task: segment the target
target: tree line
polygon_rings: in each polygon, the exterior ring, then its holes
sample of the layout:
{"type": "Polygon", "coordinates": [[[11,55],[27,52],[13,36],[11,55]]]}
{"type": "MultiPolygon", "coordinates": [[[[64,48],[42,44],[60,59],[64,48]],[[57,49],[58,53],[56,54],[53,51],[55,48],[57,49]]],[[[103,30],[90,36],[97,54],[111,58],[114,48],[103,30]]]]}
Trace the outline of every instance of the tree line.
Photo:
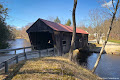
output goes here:
{"type": "Polygon", "coordinates": [[[4,7],[1,3],[0,5],[0,49],[3,49],[9,47],[8,40],[14,39],[14,38],[11,27],[10,26],[6,24],[5,20],[6,20],[8,8],[4,8],[4,7]]]}
{"type": "MultiPolygon", "coordinates": [[[[111,15],[107,14],[109,13],[104,13],[104,10],[98,9],[94,9],[89,12],[90,21],[89,19],[90,24],[87,28],[83,22],[82,26],[77,26],[80,28],[88,32],[89,34],[89,39],[95,39],[95,37],[97,41],[96,41],[99,45],[100,37],[101,39],[105,39],[105,38],[107,35],[107,31],[109,27],[109,26],[111,23],[111,18],[112,20],[111,15]]],[[[119,12],[118,15],[117,13],[114,21],[113,27],[110,34],[109,39],[120,40],[120,27],[119,23],[120,25],[120,8],[118,12],[119,12]]]]}

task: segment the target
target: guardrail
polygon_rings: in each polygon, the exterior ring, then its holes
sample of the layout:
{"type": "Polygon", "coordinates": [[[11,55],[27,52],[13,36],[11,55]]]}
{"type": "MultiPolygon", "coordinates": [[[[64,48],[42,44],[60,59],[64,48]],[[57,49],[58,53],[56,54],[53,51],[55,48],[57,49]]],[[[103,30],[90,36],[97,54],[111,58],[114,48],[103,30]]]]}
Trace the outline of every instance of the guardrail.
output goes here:
{"type": "Polygon", "coordinates": [[[23,49],[25,53],[25,49],[31,48],[32,50],[33,48],[31,45],[30,47],[26,47],[13,49],[1,49],[0,52],[6,52],[11,51],[15,51],[15,55],[16,53],[16,51],[19,50],[23,49]]]}
{"type": "Polygon", "coordinates": [[[7,73],[9,68],[9,65],[12,65],[9,63],[13,62],[17,64],[19,61],[22,61],[20,60],[19,60],[22,56],[26,61],[28,59],[28,55],[30,57],[29,55],[33,55],[38,54],[39,56],[37,57],[41,57],[41,53],[45,53],[46,51],[48,57],[49,56],[55,56],[55,52],[54,48],[50,48],[42,50],[33,50],[32,46],[29,47],[20,48],[14,49],[4,49],[0,50],[0,52],[6,52],[11,51],[15,51],[16,56],[15,54],[15,56],[0,63],[0,69],[4,69],[4,72],[7,73]],[[17,54],[16,53],[17,50],[21,50],[22,49],[25,51],[23,53],[17,54]],[[25,49],[29,49],[27,48],[32,48],[31,51],[27,52],[26,53],[25,49]],[[51,52],[52,52],[52,53],[51,54],[51,52]]]}

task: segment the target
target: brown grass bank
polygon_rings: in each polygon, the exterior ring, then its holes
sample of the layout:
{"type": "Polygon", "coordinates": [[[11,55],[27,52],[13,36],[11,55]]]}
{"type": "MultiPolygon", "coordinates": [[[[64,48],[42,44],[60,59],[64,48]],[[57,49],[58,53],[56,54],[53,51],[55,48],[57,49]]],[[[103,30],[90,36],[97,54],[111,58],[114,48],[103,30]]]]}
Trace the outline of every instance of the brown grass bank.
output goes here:
{"type": "Polygon", "coordinates": [[[12,71],[14,71],[8,74],[10,75],[2,75],[0,75],[5,77],[8,76],[7,79],[8,80],[12,80],[10,79],[15,80],[95,80],[99,79],[99,77],[93,74],[88,70],[82,67],[77,65],[78,64],[75,64],[67,59],[62,57],[43,57],[45,58],[40,58],[28,60],[25,62],[23,62],[16,65],[21,68],[13,68],[12,66],[12,71]],[[13,74],[12,77],[10,74],[13,74]],[[16,72],[17,71],[19,72],[16,72]]]}

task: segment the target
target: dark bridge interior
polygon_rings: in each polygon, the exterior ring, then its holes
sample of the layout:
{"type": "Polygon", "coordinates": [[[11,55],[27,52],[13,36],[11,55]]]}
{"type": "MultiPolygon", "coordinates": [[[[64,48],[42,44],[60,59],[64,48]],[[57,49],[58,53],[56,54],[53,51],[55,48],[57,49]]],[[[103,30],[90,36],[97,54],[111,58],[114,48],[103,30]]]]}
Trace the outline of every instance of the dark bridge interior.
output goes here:
{"type": "Polygon", "coordinates": [[[52,34],[48,32],[31,32],[30,35],[30,39],[31,43],[34,47],[36,50],[46,49],[49,48],[53,48],[53,43],[52,34]]]}

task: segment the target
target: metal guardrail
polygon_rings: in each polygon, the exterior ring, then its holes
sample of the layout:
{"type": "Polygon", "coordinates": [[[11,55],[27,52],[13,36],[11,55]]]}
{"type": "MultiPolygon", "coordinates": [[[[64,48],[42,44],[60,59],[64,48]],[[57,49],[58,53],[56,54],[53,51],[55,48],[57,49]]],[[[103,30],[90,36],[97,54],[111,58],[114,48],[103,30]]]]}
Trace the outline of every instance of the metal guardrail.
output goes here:
{"type": "Polygon", "coordinates": [[[10,62],[12,62],[15,61],[17,65],[18,62],[21,61],[19,60],[21,57],[24,57],[25,60],[27,60],[27,58],[28,56],[27,55],[31,55],[36,53],[36,54],[39,54],[39,57],[41,57],[41,54],[44,51],[47,52],[47,55],[50,55],[49,53],[52,52],[53,54],[52,56],[55,56],[55,51],[54,48],[44,49],[44,50],[32,50],[33,49],[31,45],[30,47],[24,47],[24,48],[16,48],[16,49],[2,49],[2,50],[0,50],[0,52],[8,52],[8,51],[15,51],[15,53],[16,55],[13,57],[9,59],[8,59],[0,63],[0,69],[4,68],[4,70],[6,74],[8,72],[8,69],[9,69],[9,64],[10,64],[10,62]],[[19,50],[23,49],[24,51],[23,53],[16,54],[16,51],[19,50]],[[25,49],[32,48],[31,50],[33,51],[26,52],[25,49]]]}

